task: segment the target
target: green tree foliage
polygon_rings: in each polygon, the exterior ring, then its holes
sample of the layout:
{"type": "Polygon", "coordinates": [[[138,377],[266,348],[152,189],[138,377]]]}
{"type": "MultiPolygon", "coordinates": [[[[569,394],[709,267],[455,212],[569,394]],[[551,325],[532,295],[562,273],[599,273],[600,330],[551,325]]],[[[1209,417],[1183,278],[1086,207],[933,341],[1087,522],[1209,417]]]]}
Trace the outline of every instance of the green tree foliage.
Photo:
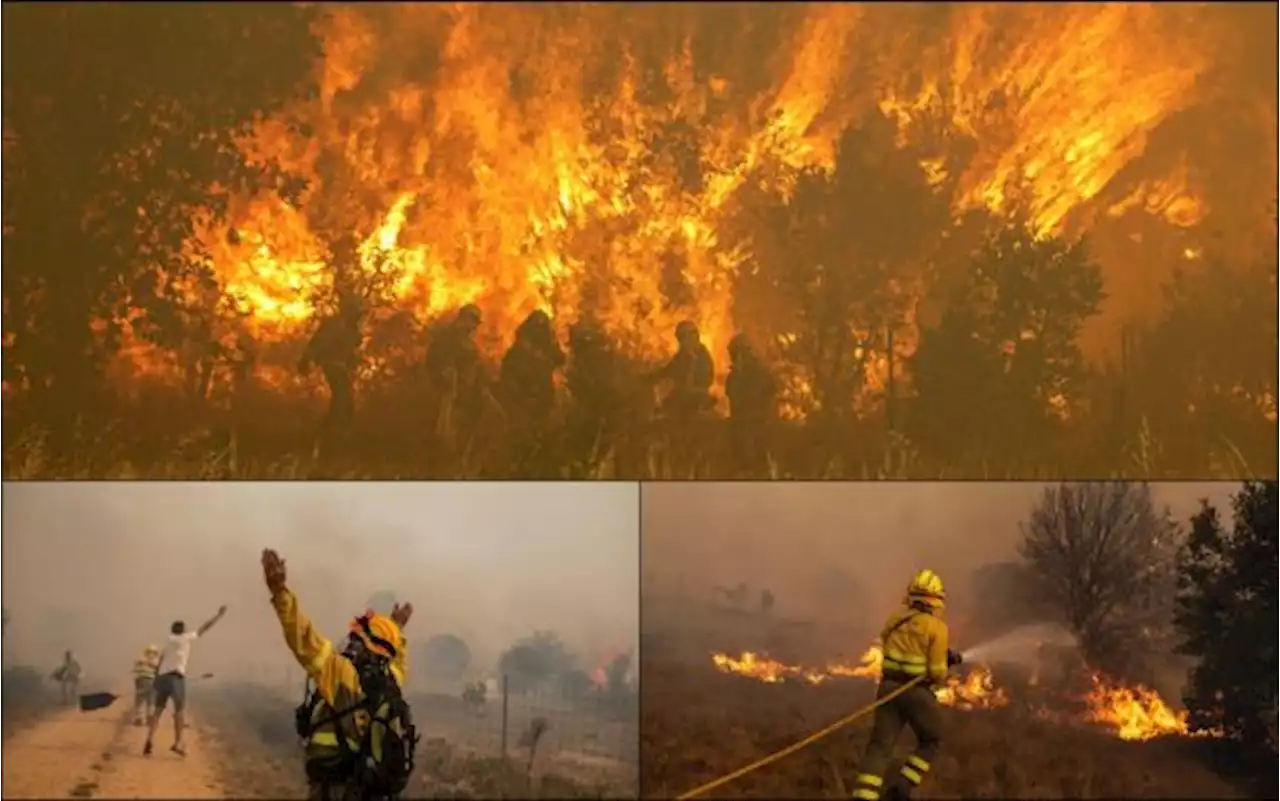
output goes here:
{"type": "Polygon", "coordinates": [[[911,367],[917,394],[913,405],[911,430],[922,446],[941,455],[1016,457],[1033,445],[1041,448],[1077,395],[1086,367],[1076,339],[1084,321],[1097,313],[1103,296],[1100,268],[1089,259],[1084,243],[1037,237],[1022,223],[1004,224],[986,236],[974,255],[968,270],[953,291],[937,325],[924,330],[911,367]]]}
{"type": "Polygon", "coordinates": [[[126,304],[146,312],[132,323],[141,335],[171,344],[206,331],[217,293],[207,255],[190,245],[197,219],[224,216],[231,194],[271,188],[286,192],[299,188],[271,164],[252,163],[237,145],[255,121],[274,113],[306,88],[319,47],[310,26],[317,9],[296,4],[211,4],[51,3],[6,7],[3,45],[4,203],[5,378],[26,378],[36,390],[47,390],[67,414],[82,414],[104,356],[117,346],[126,304]],[[200,303],[183,303],[194,294],[200,303]]]}
{"type": "Polygon", "coordinates": [[[1278,658],[1277,653],[1277,547],[1277,486],[1275,482],[1246,483],[1232,499],[1233,519],[1229,527],[1221,518],[1217,509],[1205,502],[1191,521],[1191,532],[1179,555],[1176,625],[1183,638],[1181,651],[1200,660],[1192,671],[1185,699],[1195,728],[1220,729],[1250,756],[1269,756],[1272,781],[1275,762],[1278,658]]]}
{"type": "Polygon", "coordinates": [[[1026,522],[1021,525],[1022,539],[1019,549],[1031,570],[1033,583],[1029,587],[1077,637],[1085,656],[1097,665],[1118,675],[1133,675],[1145,666],[1140,661],[1155,644],[1171,612],[1166,601],[1172,598],[1175,526],[1166,512],[1156,510],[1148,484],[1132,482],[1089,482],[1048,487],[1026,522]]]}

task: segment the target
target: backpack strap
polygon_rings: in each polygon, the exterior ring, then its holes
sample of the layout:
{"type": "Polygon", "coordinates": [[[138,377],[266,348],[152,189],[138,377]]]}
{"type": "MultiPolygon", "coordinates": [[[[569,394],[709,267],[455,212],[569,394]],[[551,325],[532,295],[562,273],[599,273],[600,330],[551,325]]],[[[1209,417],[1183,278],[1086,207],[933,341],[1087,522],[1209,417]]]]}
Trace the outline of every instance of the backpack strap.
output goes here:
{"type": "Polygon", "coordinates": [[[881,648],[883,649],[887,643],[888,637],[894,632],[901,628],[922,613],[914,610],[902,618],[886,629],[881,634],[881,648]]]}

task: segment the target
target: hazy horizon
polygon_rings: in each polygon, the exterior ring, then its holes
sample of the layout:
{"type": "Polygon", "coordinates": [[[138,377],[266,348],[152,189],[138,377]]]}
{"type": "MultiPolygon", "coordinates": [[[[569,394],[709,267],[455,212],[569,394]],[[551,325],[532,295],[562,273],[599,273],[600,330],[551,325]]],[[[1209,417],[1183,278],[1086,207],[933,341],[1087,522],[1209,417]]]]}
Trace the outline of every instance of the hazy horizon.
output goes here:
{"type": "MultiPolygon", "coordinates": [[[[1035,482],[704,482],[696,484],[645,484],[642,491],[643,592],[709,598],[714,586],[744,582],[755,590],[766,586],[777,594],[779,614],[819,619],[849,595],[839,586],[853,582],[870,594],[868,600],[884,599],[871,616],[881,615],[883,605],[896,603],[910,574],[925,567],[938,571],[947,583],[951,596],[963,603],[972,570],[988,563],[1017,559],[1018,526],[1048,484],[1035,482]]],[[[1156,504],[1166,506],[1183,527],[1205,497],[1229,517],[1229,496],[1240,488],[1240,482],[1160,483],[1151,483],[1156,504]]]]}
{"type": "Polygon", "coordinates": [[[296,669],[284,645],[261,577],[260,552],[266,546],[278,550],[288,563],[290,585],[320,629],[338,637],[375,592],[389,591],[414,604],[415,614],[405,632],[412,646],[435,634],[454,633],[468,642],[476,672],[487,672],[512,641],[541,629],[556,631],[590,669],[616,648],[638,648],[638,485],[617,483],[308,482],[114,482],[106,483],[8,483],[4,484],[3,603],[12,616],[4,641],[4,663],[50,666],[70,647],[83,663],[87,684],[125,683],[131,662],[146,644],[161,642],[173,620],[182,619],[193,629],[227,603],[228,615],[193,651],[191,671],[243,679],[274,679],[296,669]]]}

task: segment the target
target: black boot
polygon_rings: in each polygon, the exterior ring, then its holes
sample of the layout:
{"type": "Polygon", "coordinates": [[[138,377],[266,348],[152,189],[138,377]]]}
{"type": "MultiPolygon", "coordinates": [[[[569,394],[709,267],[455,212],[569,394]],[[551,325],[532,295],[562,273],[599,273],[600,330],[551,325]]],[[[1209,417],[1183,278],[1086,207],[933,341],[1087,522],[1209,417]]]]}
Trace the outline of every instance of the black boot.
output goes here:
{"type": "Polygon", "coordinates": [[[910,801],[910,789],[905,782],[900,780],[889,783],[881,801],[910,801]]]}

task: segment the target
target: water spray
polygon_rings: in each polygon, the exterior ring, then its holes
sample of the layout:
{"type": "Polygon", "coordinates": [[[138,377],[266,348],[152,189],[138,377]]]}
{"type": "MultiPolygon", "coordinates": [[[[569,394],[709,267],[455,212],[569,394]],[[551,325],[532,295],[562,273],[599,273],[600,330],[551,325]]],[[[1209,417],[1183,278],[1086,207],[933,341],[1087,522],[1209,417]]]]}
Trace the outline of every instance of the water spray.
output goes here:
{"type": "Polygon", "coordinates": [[[1003,634],[970,647],[960,652],[965,662],[994,662],[1032,664],[1038,659],[1039,649],[1046,645],[1055,647],[1079,648],[1077,637],[1058,624],[1033,624],[1016,628],[1003,634]]]}

